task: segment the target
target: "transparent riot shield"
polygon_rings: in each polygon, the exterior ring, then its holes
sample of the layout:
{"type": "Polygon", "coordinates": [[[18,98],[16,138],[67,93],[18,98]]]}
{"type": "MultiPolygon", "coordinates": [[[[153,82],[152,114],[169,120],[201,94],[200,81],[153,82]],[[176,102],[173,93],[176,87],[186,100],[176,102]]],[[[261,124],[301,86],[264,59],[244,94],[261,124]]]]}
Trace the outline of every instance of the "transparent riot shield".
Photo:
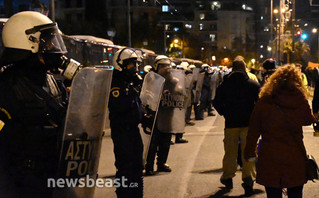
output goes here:
{"type": "Polygon", "coordinates": [[[160,131],[166,133],[184,133],[185,123],[185,109],[184,105],[186,92],[185,91],[185,74],[183,70],[170,69],[170,75],[165,76],[165,82],[162,96],[157,118],[157,126],[160,131]]]}
{"type": "Polygon", "coordinates": [[[193,80],[192,78],[193,82],[197,82],[199,73],[200,73],[200,68],[194,68],[193,71],[193,80]]]}
{"type": "Polygon", "coordinates": [[[162,93],[165,80],[166,79],[161,76],[151,71],[144,77],[144,81],[142,87],[141,93],[140,94],[140,98],[143,106],[151,116],[149,121],[146,127],[142,129],[140,129],[140,131],[144,146],[143,160],[145,162],[148,152],[150,144],[152,134],[154,130],[155,121],[157,116],[158,109],[162,93]]]}
{"type": "Polygon", "coordinates": [[[189,107],[190,105],[191,107],[192,100],[191,102],[192,96],[191,98],[192,93],[191,93],[192,91],[194,80],[193,81],[194,75],[191,73],[185,75],[185,87],[186,93],[185,104],[185,108],[189,107]]]}
{"type": "Polygon", "coordinates": [[[205,72],[201,72],[198,74],[198,78],[196,84],[195,100],[195,103],[199,103],[201,95],[201,92],[204,80],[205,74],[205,72]]]}
{"type": "Polygon", "coordinates": [[[72,185],[64,188],[56,189],[54,193],[54,197],[89,198],[93,197],[95,186],[91,184],[96,181],[101,148],[103,132],[106,120],[109,95],[113,68],[105,66],[106,67],[88,67],[83,69],[77,74],[72,83],[69,104],[67,111],[65,127],[59,164],[58,179],[62,178],[67,182],[71,182],[72,185]]]}

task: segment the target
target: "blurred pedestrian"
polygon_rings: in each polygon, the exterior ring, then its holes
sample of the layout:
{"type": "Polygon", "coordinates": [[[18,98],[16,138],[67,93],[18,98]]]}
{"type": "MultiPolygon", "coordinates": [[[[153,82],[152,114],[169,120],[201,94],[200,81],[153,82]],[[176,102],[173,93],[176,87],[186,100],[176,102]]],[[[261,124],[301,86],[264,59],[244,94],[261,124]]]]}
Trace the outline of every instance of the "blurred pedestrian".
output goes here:
{"type": "Polygon", "coordinates": [[[269,77],[274,73],[276,69],[276,65],[274,60],[268,59],[264,61],[262,67],[263,67],[262,80],[260,83],[262,87],[265,83],[266,83],[269,77]]]}
{"type": "Polygon", "coordinates": [[[299,142],[303,147],[303,137],[302,126],[309,125],[314,121],[307,99],[305,90],[298,71],[294,66],[288,65],[277,70],[268,80],[262,89],[259,96],[260,98],[255,107],[251,117],[247,138],[245,151],[244,155],[246,160],[252,159],[256,157],[256,143],[260,136],[262,137],[257,166],[257,175],[256,182],[265,186],[266,192],[268,198],[282,198],[282,188],[287,188],[289,198],[301,198],[303,186],[307,181],[306,174],[306,167],[304,155],[298,144],[299,142]]]}

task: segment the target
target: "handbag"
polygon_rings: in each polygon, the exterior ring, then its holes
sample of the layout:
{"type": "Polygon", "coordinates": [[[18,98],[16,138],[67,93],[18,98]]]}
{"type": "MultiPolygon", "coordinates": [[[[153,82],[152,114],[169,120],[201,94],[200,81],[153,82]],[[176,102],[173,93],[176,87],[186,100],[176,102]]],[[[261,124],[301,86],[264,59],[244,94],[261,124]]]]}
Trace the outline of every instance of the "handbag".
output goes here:
{"type": "Polygon", "coordinates": [[[316,162],[316,161],[312,155],[307,155],[306,167],[307,175],[307,180],[312,180],[314,183],[314,179],[317,179],[318,181],[318,166],[316,162]]]}
{"type": "Polygon", "coordinates": [[[293,132],[294,131],[291,127],[291,121],[288,120],[278,105],[276,105],[283,117],[286,121],[287,125],[290,130],[289,131],[291,135],[297,144],[299,149],[302,151],[306,164],[306,172],[307,180],[310,180],[314,182],[314,179],[319,179],[319,170],[316,161],[312,155],[307,155],[306,149],[305,149],[304,145],[301,144],[299,140],[298,142],[293,132]]]}

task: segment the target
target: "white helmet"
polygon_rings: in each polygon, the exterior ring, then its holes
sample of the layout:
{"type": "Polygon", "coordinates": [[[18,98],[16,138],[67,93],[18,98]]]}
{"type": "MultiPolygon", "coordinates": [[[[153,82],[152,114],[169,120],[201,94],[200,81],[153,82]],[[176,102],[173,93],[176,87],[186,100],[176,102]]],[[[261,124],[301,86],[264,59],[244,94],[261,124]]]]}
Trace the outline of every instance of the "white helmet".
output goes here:
{"type": "Polygon", "coordinates": [[[181,62],[180,66],[185,70],[187,70],[189,65],[189,63],[187,62],[181,62]]]}
{"type": "Polygon", "coordinates": [[[196,67],[196,66],[192,64],[193,65],[189,65],[188,68],[189,69],[195,69],[196,67]]]}
{"type": "Polygon", "coordinates": [[[178,66],[177,64],[176,69],[180,69],[183,70],[183,66],[179,65],[178,66]]]}
{"type": "Polygon", "coordinates": [[[158,65],[162,64],[167,65],[171,65],[171,61],[167,56],[163,55],[160,55],[156,57],[154,63],[154,68],[157,72],[158,68],[158,65]]]}
{"type": "Polygon", "coordinates": [[[129,60],[136,61],[136,62],[141,60],[136,53],[134,49],[130,48],[125,48],[118,50],[114,55],[113,59],[114,69],[121,71],[124,69],[125,69],[126,65],[124,65],[124,62],[129,60]]]}
{"type": "Polygon", "coordinates": [[[209,65],[205,63],[205,64],[202,65],[201,68],[204,69],[207,67],[209,67],[209,65]]]}
{"type": "Polygon", "coordinates": [[[66,48],[63,41],[56,23],[53,23],[49,18],[42,14],[38,12],[32,11],[25,11],[16,14],[9,18],[5,25],[3,29],[2,35],[3,45],[7,48],[27,50],[33,53],[39,53],[37,52],[46,53],[61,53],[63,54],[67,52],[66,48]]]}
{"type": "Polygon", "coordinates": [[[171,66],[173,69],[176,68],[176,64],[173,62],[171,62],[171,66]]]}
{"type": "Polygon", "coordinates": [[[150,71],[152,68],[153,67],[149,65],[145,65],[147,66],[144,66],[144,72],[146,73],[150,72],[150,71]]]}

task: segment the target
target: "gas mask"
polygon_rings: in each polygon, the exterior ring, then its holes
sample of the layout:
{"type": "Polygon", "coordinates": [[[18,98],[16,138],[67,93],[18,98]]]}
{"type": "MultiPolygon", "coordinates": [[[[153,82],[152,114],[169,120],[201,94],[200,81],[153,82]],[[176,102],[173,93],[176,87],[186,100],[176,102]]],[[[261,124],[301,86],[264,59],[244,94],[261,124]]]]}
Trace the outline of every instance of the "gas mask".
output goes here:
{"type": "Polygon", "coordinates": [[[123,67],[123,73],[125,78],[132,82],[134,83],[132,84],[137,84],[137,85],[142,83],[143,82],[143,78],[138,74],[138,68],[139,62],[136,60],[133,59],[123,60],[123,65],[126,65],[124,66],[123,67]]]}
{"type": "Polygon", "coordinates": [[[73,78],[76,74],[80,66],[80,63],[72,59],[69,59],[65,56],[61,54],[48,54],[44,53],[43,55],[42,53],[42,57],[48,70],[56,70],[61,69],[62,71],[62,75],[65,79],[70,80],[74,79],[73,78]]]}

